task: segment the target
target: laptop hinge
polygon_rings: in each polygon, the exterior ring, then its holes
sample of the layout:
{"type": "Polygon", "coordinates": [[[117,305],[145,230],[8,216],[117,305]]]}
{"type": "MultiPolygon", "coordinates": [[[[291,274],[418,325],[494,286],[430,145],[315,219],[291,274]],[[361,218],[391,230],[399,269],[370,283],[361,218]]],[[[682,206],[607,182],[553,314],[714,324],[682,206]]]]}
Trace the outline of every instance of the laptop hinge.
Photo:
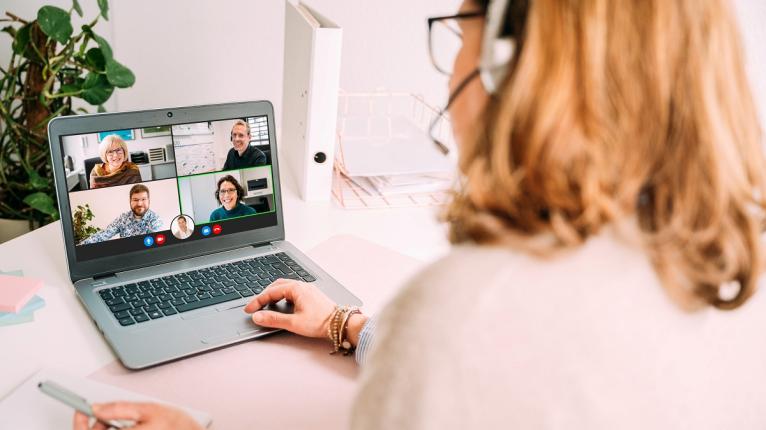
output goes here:
{"type": "Polygon", "coordinates": [[[108,273],[104,274],[100,274],[92,277],[93,280],[98,280],[103,279],[109,277],[113,277],[117,275],[114,273],[108,273]]]}

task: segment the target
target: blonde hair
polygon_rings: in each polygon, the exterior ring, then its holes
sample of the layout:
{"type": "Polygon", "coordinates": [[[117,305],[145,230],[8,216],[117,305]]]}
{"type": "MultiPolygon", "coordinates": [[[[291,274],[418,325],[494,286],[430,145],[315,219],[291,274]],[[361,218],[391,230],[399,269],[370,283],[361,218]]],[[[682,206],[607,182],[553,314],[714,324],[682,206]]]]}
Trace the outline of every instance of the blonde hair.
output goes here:
{"type": "Polygon", "coordinates": [[[123,151],[124,157],[127,162],[129,158],[128,150],[127,146],[125,142],[120,136],[113,134],[104,137],[99,145],[99,151],[100,157],[104,163],[107,163],[106,153],[112,146],[116,145],[120,147],[123,151]]]}
{"type": "Polygon", "coordinates": [[[235,126],[240,125],[246,127],[248,139],[250,138],[251,129],[249,124],[245,121],[241,119],[237,119],[231,127],[232,133],[235,126]]]}
{"type": "Polygon", "coordinates": [[[577,246],[608,224],[636,214],[647,251],[669,294],[683,306],[692,308],[707,304],[723,309],[735,309],[753,295],[764,257],[760,240],[766,196],[766,181],[761,132],[745,74],[739,36],[730,10],[723,0],[650,0],[615,2],[608,0],[530,0],[525,28],[512,69],[495,99],[490,100],[474,136],[463,144],[460,167],[466,181],[445,212],[453,242],[524,244],[548,236],[545,252],[577,246]],[[734,283],[740,288],[728,298],[721,295],[723,286],[734,283]]]}

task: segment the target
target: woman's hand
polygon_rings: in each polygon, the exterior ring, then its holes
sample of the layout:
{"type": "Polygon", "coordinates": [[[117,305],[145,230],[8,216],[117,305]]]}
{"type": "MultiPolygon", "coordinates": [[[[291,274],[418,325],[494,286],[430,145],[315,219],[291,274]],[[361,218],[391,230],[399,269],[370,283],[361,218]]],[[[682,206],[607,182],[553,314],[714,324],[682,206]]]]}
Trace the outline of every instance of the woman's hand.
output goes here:
{"type": "Polygon", "coordinates": [[[244,309],[246,313],[253,313],[252,319],[256,324],[266,327],[284,329],[303,336],[317,338],[326,338],[329,324],[329,319],[335,307],[335,303],[328,298],[324,293],[312,284],[285,279],[278,279],[252,300],[244,309]],[[294,310],[293,314],[288,314],[262,309],[266,305],[277,302],[283,299],[293,303],[294,310]]]}
{"type": "MultiPolygon", "coordinates": [[[[203,430],[201,426],[193,419],[180,410],[166,406],[152,403],[118,402],[98,404],[92,405],[95,416],[101,421],[118,420],[130,420],[136,423],[131,429],[136,430],[203,430]]],[[[96,422],[93,427],[89,427],[89,417],[77,411],[74,416],[73,426],[74,430],[107,430],[107,426],[100,422],[96,422]]]]}

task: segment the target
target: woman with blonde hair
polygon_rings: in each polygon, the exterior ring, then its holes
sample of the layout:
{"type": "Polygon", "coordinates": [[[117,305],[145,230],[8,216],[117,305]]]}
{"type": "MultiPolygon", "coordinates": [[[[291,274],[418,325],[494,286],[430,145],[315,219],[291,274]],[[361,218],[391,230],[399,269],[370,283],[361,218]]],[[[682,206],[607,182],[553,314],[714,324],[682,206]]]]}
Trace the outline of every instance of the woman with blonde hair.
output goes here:
{"type": "Polygon", "coordinates": [[[128,151],[127,146],[123,139],[116,135],[112,134],[104,137],[99,145],[99,153],[103,163],[97,164],[91,171],[89,180],[90,188],[99,188],[111,186],[138,183],[142,180],[138,166],[134,163],[128,161],[128,151]]]}
{"type": "MultiPolygon", "coordinates": [[[[338,330],[365,356],[350,427],[357,429],[612,428],[766,428],[766,335],[766,297],[756,293],[764,257],[762,240],[766,187],[762,137],[743,66],[739,37],[726,0],[526,0],[465,0],[458,15],[430,19],[432,35],[439,25],[461,41],[453,65],[442,63],[437,39],[430,42],[436,67],[451,75],[449,111],[460,148],[459,163],[463,181],[445,212],[454,249],[410,281],[374,320],[335,305],[311,285],[280,279],[246,306],[258,325],[283,328],[305,336],[337,338],[338,330]],[[283,315],[263,308],[264,304],[284,298],[294,301],[295,314],[283,315]]],[[[122,403],[102,406],[98,413],[108,419],[130,410],[152,422],[179,418],[179,413],[122,403]]]]}

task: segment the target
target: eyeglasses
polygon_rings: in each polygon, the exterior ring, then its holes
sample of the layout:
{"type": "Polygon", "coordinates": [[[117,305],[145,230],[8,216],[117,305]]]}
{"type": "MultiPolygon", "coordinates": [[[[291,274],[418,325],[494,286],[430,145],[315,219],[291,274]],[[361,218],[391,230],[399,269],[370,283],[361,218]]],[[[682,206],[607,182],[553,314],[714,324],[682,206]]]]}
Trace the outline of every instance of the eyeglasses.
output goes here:
{"type": "Polygon", "coordinates": [[[121,148],[117,148],[117,149],[105,151],[107,156],[112,155],[116,156],[118,155],[122,155],[124,154],[124,150],[121,148]]]}
{"type": "Polygon", "coordinates": [[[428,41],[430,59],[434,67],[440,72],[446,75],[451,76],[453,72],[454,63],[458,53],[462,45],[462,31],[458,23],[458,20],[484,17],[484,12],[476,11],[478,12],[469,12],[446,16],[433,17],[428,19],[429,40],[428,41]]]}
{"type": "Polygon", "coordinates": [[[233,188],[229,188],[231,189],[220,189],[219,192],[221,194],[232,194],[236,193],[237,190],[233,188]]]}

